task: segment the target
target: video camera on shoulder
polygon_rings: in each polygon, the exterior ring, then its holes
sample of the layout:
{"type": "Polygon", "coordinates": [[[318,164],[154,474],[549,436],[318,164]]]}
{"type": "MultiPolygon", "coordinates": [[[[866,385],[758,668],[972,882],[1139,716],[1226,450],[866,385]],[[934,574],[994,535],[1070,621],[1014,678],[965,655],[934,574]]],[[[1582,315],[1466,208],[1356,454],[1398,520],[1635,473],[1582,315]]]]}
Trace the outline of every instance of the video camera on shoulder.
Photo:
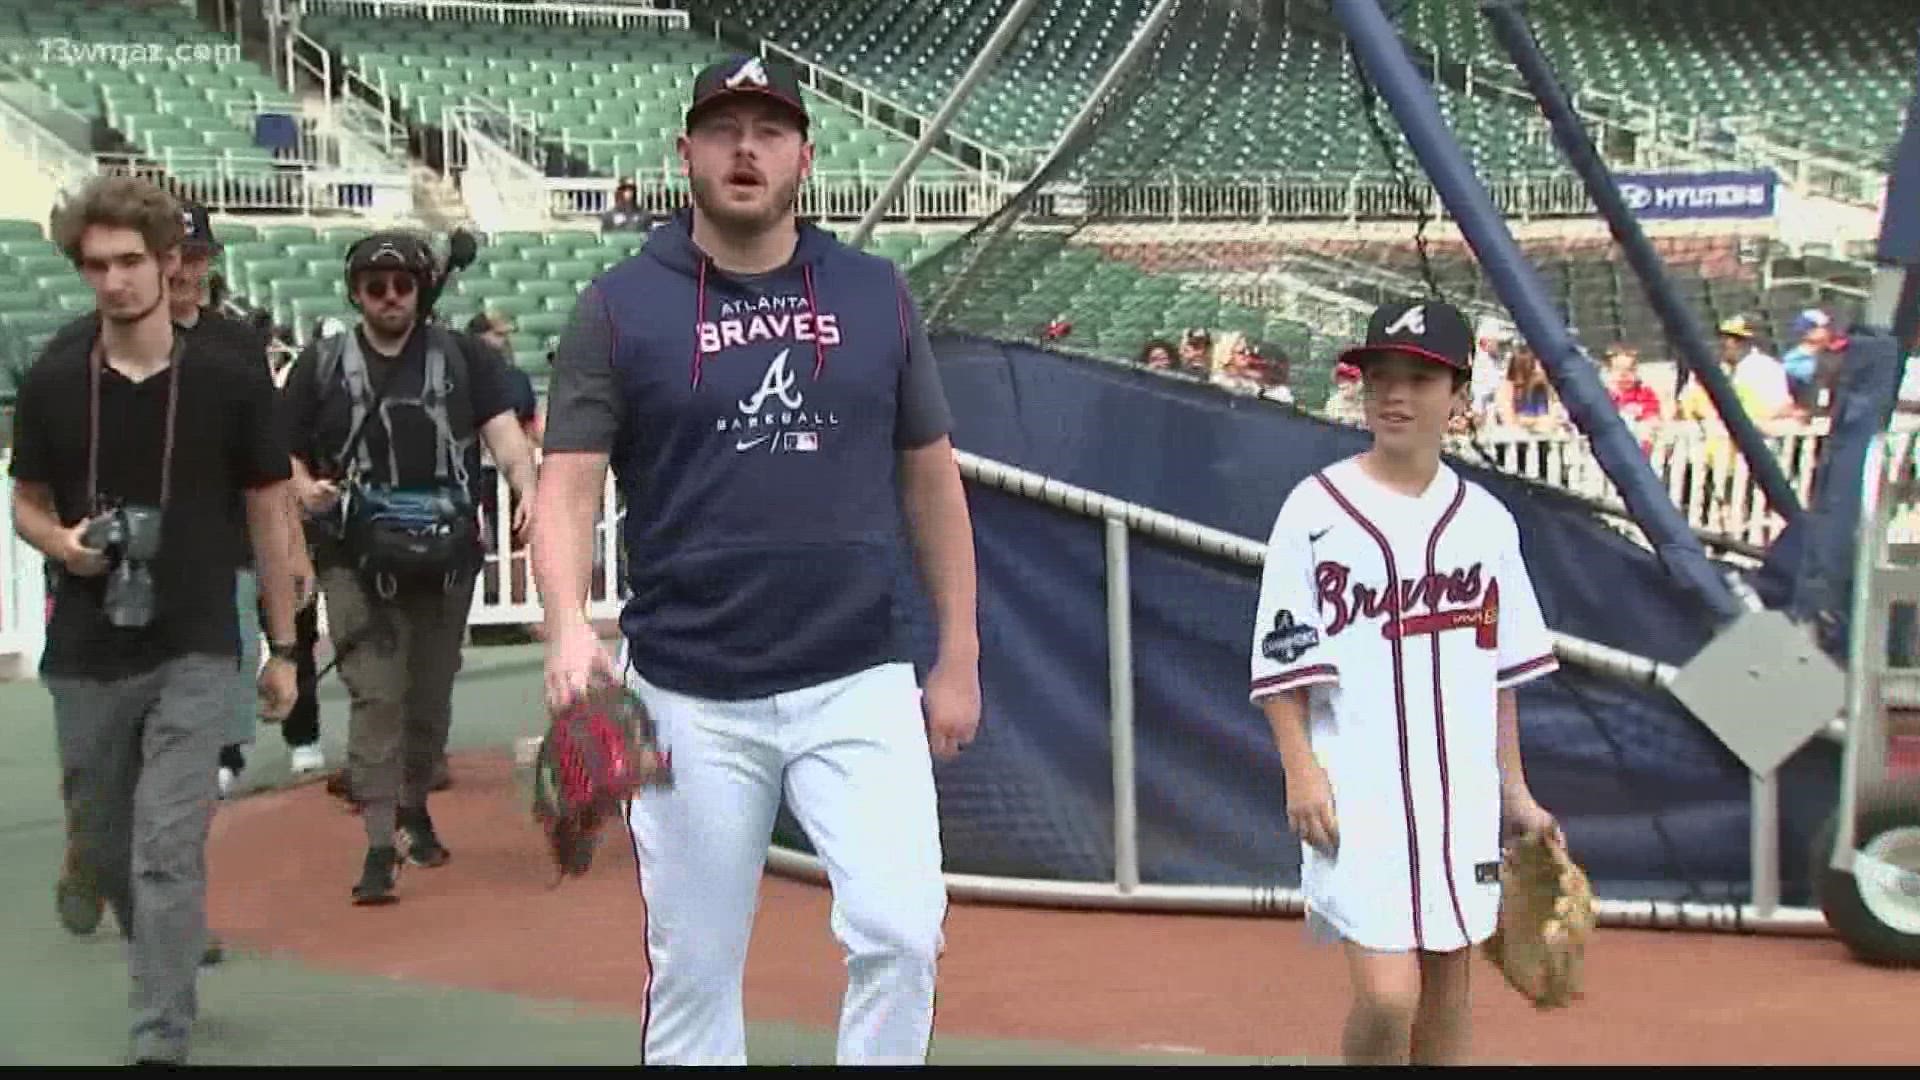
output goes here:
{"type": "Polygon", "coordinates": [[[114,503],[97,514],[82,533],[83,544],[102,553],[109,566],[103,603],[104,613],[111,624],[122,629],[143,629],[152,623],[156,614],[156,596],[152,567],[160,552],[162,537],[162,511],[156,507],[114,503]]]}

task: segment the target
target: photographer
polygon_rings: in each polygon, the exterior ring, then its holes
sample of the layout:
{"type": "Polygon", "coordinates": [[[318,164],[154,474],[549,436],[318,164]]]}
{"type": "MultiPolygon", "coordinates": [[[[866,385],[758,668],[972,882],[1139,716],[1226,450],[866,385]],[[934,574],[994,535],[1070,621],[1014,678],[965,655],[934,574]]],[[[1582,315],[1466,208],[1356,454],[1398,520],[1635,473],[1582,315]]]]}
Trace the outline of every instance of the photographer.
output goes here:
{"type": "MultiPolygon", "coordinates": [[[[203,206],[189,202],[180,211],[184,230],[177,269],[168,279],[168,310],[176,330],[200,351],[215,352],[243,366],[265,362],[266,344],[254,326],[221,314],[212,293],[211,264],[222,248],[213,233],[210,217],[203,206]]],[[[259,633],[269,629],[258,602],[257,578],[246,536],[236,536],[237,573],[235,599],[240,635],[240,658],[228,714],[232,725],[218,755],[218,791],[225,797],[245,767],[244,749],[253,739],[259,709],[254,683],[259,666],[259,633]]],[[[91,934],[103,913],[104,900],[85,873],[75,873],[79,863],[71,851],[56,892],[61,923],[73,934],[91,934]]],[[[304,608],[312,587],[313,572],[299,527],[296,505],[290,494],[287,500],[288,527],[293,546],[289,554],[295,575],[296,603],[304,608]]],[[[55,333],[50,349],[82,348],[95,331],[96,319],[90,315],[75,319],[55,333]]],[[[208,961],[219,959],[219,945],[209,945],[208,961]]]]}
{"type": "Polygon", "coordinates": [[[284,404],[292,441],[296,492],[315,528],[315,554],[342,679],[351,691],[348,761],[351,797],[361,805],[369,849],[351,897],[358,904],[391,902],[399,859],[424,867],[441,866],[451,855],[436,834],[427,806],[435,762],[446,750],[451,700],[483,550],[474,484],[480,470],[479,437],[506,475],[515,497],[514,532],[523,537],[530,521],[534,466],[496,365],[470,355],[457,334],[426,321],[443,280],[425,239],[409,233],[384,231],[357,242],[346,254],[348,296],[361,313],[358,327],[308,346],[287,381],[284,404]]]}
{"type": "Polygon", "coordinates": [[[242,534],[250,539],[271,628],[272,656],[259,672],[260,715],[277,722],[294,700],[294,672],[284,657],[293,635],[294,597],[284,431],[276,421],[272,385],[264,370],[173,326],[168,281],[179,269],[184,231],[179,203],[156,186],[131,177],[100,177],[56,213],[52,232],[97,296],[90,331],[50,341],[21,386],[11,501],[17,533],[59,568],[40,673],[52,697],[77,865],[106,899],[129,942],[133,1010],[132,1057],[137,1062],[185,1062],[195,1013],[197,969],[206,949],[205,844],[217,788],[213,765],[230,728],[231,690],[240,654],[234,590],[242,534]]]}

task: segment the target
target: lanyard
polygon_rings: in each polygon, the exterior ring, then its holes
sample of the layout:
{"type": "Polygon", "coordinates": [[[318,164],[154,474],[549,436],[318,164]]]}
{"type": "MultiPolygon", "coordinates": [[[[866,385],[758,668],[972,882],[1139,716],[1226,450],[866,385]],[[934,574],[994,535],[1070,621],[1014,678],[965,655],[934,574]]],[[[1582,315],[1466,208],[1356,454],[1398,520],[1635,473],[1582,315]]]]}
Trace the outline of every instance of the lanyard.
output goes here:
{"type": "MultiPolygon", "coordinates": [[[[98,463],[102,431],[100,422],[102,374],[106,366],[106,357],[101,339],[96,337],[89,361],[90,402],[89,406],[88,477],[88,513],[98,512],[98,463]]],[[[162,455],[159,509],[164,510],[170,494],[170,478],[181,375],[180,366],[185,344],[185,335],[175,327],[168,373],[170,379],[162,455]]]]}

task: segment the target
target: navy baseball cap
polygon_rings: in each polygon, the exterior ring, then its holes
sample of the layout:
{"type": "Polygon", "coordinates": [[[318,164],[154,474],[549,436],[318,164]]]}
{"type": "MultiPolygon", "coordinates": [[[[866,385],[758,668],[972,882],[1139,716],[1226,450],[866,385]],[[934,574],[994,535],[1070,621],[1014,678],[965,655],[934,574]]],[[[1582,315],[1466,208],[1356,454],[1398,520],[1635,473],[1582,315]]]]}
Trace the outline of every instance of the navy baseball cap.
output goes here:
{"type": "Polygon", "coordinates": [[[784,106],[792,113],[803,132],[809,130],[810,118],[804,103],[798,76],[790,66],[751,55],[736,55],[705,67],[696,78],[691,101],[685,115],[685,126],[691,130],[702,110],[736,95],[757,95],[770,98],[784,106]]]}
{"type": "Polygon", "coordinates": [[[224,249],[214,236],[209,214],[205,206],[196,202],[182,203],[181,217],[185,232],[182,241],[183,249],[218,254],[224,249]]]}
{"type": "Polygon", "coordinates": [[[1370,360],[1384,354],[1398,353],[1432,361],[1458,372],[1470,372],[1475,338],[1470,324],[1458,309],[1442,300],[1428,299],[1390,302],[1378,308],[1370,319],[1365,343],[1347,350],[1340,355],[1338,362],[1363,367],[1370,360]]]}

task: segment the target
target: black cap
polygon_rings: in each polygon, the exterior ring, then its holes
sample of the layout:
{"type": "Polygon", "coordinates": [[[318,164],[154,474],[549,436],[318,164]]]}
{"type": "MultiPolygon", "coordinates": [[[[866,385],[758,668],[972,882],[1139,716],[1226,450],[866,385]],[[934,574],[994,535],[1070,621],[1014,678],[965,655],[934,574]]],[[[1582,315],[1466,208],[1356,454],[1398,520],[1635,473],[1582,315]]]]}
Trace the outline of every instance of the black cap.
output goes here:
{"type": "Polygon", "coordinates": [[[1472,329],[1460,311],[1444,301],[1432,298],[1388,303],[1378,308],[1370,320],[1365,344],[1346,350],[1339,358],[1340,362],[1364,367],[1369,360],[1383,353],[1399,353],[1432,361],[1459,372],[1470,372],[1474,343],[1472,329]]]}
{"type": "Polygon", "coordinates": [[[686,127],[692,129],[700,111],[715,103],[735,95],[752,94],[768,97],[787,107],[794,115],[803,131],[808,128],[810,120],[802,95],[799,79],[793,69],[781,63],[750,55],[736,55],[706,67],[696,78],[691,102],[685,115],[686,127]]]}
{"type": "Polygon", "coordinates": [[[194,202],[182,203],[182,221],[185,231],[182,241],[182,247],[202,249],[217,254],[224,249],[214,236],[208,212],[204,205],[194,202]]]}

